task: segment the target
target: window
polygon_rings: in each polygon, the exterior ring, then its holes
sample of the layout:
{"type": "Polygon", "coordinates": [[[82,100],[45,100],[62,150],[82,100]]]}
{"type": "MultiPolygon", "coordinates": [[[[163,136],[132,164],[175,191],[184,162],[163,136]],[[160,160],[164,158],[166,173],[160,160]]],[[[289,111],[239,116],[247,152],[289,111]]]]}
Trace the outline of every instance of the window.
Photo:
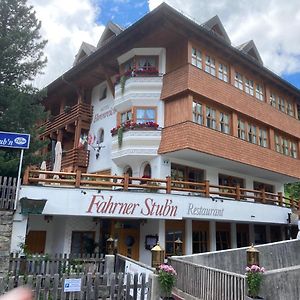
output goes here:
{"type": "Polygon", "coordinates": [[[129,121],[132,121],[132,111],[130,111],[132,110],[121,113],[121,124],[123,124],[129,121]]]}
{"type": "Polygon", "coordinates": [[[270,104],[274,107],[276,107],[276,95],[272,93],[270,95],[270,104]]]}
{"type": "Polygon", "coordinates": [[[263,190],[268,193],[274,193],[275,191],[275,189],[273,185],[268,184],[260,182],[258,182],[254,181],[253,184],[253,189],[259,191],[263,190]]]}
{"type": "Polygon", "coordinates": [[[206,56],[205,66],[205,70],[208,74],[209,73],[214,76],[216,75],[215,66],[215,59],[210,56],[206,56]]]}
{"type": "Polygon", "coordinates": [[[245,91],[246,93],[251,95],[252,97],[254,94],[254,85],[253,80],[250,80],[246,78],[245,81],[245,91]]]}
{"type": "MultiPolygon", "coordinates": [[[[184,243],[184,236],[185,226],[184,221],[176,221],[166,220],[165,223],[165,229],[166,227],[165,236],[165,252],[166,256],[170,256],[175,255],[175,242],[178,238],[184,243]]],[[[182,246],[183,251],[184,249],[184,244],[182,246]]]]}
{"type": "Polygon", "coordinates": [[[128,61],[124,63],[124,73],[127,72],[132,71],[134,68],[134,63],[133,59],[132,59],[128,60],[128,61]]]}
{"type": "Polygon", "coordinates": [[[265,129],[260,128],[259,131],[259,139],[258,141],[260,146],[265,147],[267,147],[267,133],[265,129]]]}
{"type": "Polygon", "coordinates": [[[136,123],[142,123],[151,122],[155,122],[156,118],[156,112],[155,108],[137,108],[136,111],[136,123]]]}
{"type": "Polygon", "coordinates": [[[144,168],[143,175],[142,177],[145,178],[151,178],[151,167],[149,163],[147,163],[144,168]]]}
{"type": "Polygon", "coordinates": [[[192,65],[196,66],[197,68],[202,69],[202,55],[201,51],[196,49],[197,48],[192,48],[192,65]]]}
{"type": "Polygon", "coordinates": [[[282,142],[282,153],[285,155],[289,155],[289,148],[288,144],[289,144],[287,139],[285,138],[281,138],[282,142]]]}
{"type": "Polygon", "coordinates": [[[203,125],[203,119],[202,104],[198,102],[193,102],[193,122],[195,122],[199,124],[203,125]]]}
{"type": "Polygon", "coordinates": [[[283,112],[285,112],[285,102],[284,98],[280,97],[278,99],[278,109],[283,112]]]}
{"type": "Polygon", "coordinates": [[[275,150],[280,153],[283,152],[281,150],[280,139],[278,135],[275,135],[275,150]]]}
{"type": "Polygon", "coordinates": [[[263,94],[263,89],[262,85],[258,84],[256,84],[256,98],[260,100],[263,100],[264,99],[263,94]]]}
{"type": "Polygon", "coordinates": [[[293,104],[289,102],[287,102],[287,114],[291,116],[294,116],[294,113],[293,104]]]}
{"type": "Polygon", "coordinates": [[[248,124],[248,141],[255,144],[257,143],[257,137],[256,130],[256,126],[252,124],[248,124]]]}
{"type": "Polygon", "coordinates": [[[221,63],[219,63],[219,65],[218,78],[226,82],[228,82],[228,70],[227,66],[221,63]]]}
{"type": "Polygon", "coordinates": [[[192,221],[192,227],[193,247],[193,253],[201,253],[209,251],[209,244],[208,246],[209,238],[208,240],[209,234],[209,224],[208,222],[196,221],[192,221]]]}
{"type": "Polygon", "coordinates": [[[220,112],[219,125],[219,131],[220,131],[224,133],[228,134],[230,133],[229,126],[229,115],[223,112],[220,112]]]}
{"type": "Polygon", "coordinates": [[[236,224],[237,240],[237,246],[238,248],[243,247],[245,247],[249,245],[249,225],[247,224],[236,224]]]}
{"type": "Polygon", "coordinates": [[[137,70],[150,70],[156,68],[156,61],[154,56],[145,56],[141,57],[138,57],[137,60],[137,70]]]}
{"type": "Polygon", "coordinates": [[[235,75],[235,87],[241,90],[243,90],[243,77],[240,73],[236,72],[235,75]]]}
{"type": "Polygon", "coordinates": [[[297,158],[297,147],[296,143],[292,142],[290,142],[290,156],[294,158],[297,158]]]}
{"type": "Polygon", "coordinates": [[[216,250],[225,250],[230,248],[230,224],[226,223],[216,223],[216,250]]]}
{"type": "Polygon", "coordinates": [[[98,130],[97,137],[97,144],[103,143],[104,139],[104,130],[105,129],[101,128],[98,130]]]}
{"type": "Polygon", "coordinates": [[[84,254],[92,254],[94,251],[95,246],[94,239],[95,232],[89,231],[74,231],[72,232],[71,245],[71,253],[84,254]]]}
{"type": "Polygon", "coordinates": [[[235,187],[239,184],[240,187],[243,188],[244,188],[244,179],[237,177],[221,174],[219,174],[219,185],[227,186],[231,187],[235,187]]]}
{"type": "Polygon", "coordinates": [[[243,139],[241,140],[246,140],[245,129],[245,122],[239,119],[238,122],[238,138],[243,139]]]}
{"type": "Polygon", "coordinates": [[[216,129],[216,110],[211,108],[207,106],[206,109],[206,126],[209,128],[216,129]]]}

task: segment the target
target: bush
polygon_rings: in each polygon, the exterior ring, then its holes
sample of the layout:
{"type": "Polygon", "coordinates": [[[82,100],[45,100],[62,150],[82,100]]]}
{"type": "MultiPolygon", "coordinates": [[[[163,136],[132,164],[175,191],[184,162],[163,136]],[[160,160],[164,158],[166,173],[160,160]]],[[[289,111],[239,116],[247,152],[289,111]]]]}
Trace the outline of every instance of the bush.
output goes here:
{"type": "Polygon", "coordinates": [[[261,285],[263,278],[263,274],[265,271],[265,269],[256,265],[251,265],[251,267],[246,267],[246,280],[248,288],[248,296],[252,297],[253,298],[257,298],[260,290],[261,285]]]}
{"type": "Polygon", "coordinates": [[[171,295],[172,289],[174,286],[176,281],[176,277],[177,273],[176,272],[172,266],[165,264],[163,264],[159,266],[158,276],[158,280],[160,284],[161,289],[164,294],[165,297],[170,297],[171,295]]]}

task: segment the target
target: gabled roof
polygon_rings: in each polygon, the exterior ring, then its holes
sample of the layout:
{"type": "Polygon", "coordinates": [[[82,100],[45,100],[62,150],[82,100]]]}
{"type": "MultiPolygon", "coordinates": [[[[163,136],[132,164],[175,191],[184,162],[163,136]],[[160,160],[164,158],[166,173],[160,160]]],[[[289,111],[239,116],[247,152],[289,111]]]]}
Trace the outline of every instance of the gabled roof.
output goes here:
{"type": "Polygon", "coordinates": [[[247,54],[253,58],[262,65],[263,65],[263,62],[259,53],[253,40],[251,40],[247,42],[240,45],[241,46],[235,47],[239,50],[247,54]]]}
{"type": "Polygon", "coordinates": [[[215,16],[204,23],[202,25],[203,27],[221,37],[228,43],[231,44],[231,42],[223,25],[217,14],[216,16],[215,16]]]}
{"type": "Polygon", "coordinates": [[[97,48],[101,47],[105,42],[106,41],[110,40],[111,37],[119,35],[123,30],[124,32],[124,28],[123,28],[119,25],[110,21],[109,21],[106,26],[101,36],[97,45],[97,48]]]}
{"type": "Polygon", "coordinates": [[[93,53],[96,49],[96,47],[92,45],[85,42],[82,42],[82,43],[77,54],[76,55],[74,60],[73,65],[74,66],[80,62],[83,59],[93,53]]]}

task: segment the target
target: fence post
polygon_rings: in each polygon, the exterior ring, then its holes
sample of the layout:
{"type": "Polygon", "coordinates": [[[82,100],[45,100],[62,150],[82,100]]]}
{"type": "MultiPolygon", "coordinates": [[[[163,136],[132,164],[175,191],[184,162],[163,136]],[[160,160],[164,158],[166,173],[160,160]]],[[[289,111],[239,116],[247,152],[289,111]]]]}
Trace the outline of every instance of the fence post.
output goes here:
{"type": "Polygon", "coordinates": [[[28,166],[25,170],[23,177],[23,183],[24,185],[28,185],[29,181],[29,173],[30,169],[28,166]]]}
{"type": "Polygon", "coordinates": [[[283,202],[283,193],[282,192],[278,192],[278,201],[280,206],[282,206],[283,202]]]}
{"type": "Polygon", "coordinates": [[[262,203],[266,203],[266,200],[265,189],[263,189],[261,190],[262,198],[262,203]]]}
{"type": "Polygon", "coordinates": [[[123,186],[124,190],[124,191],[128,191],[129,181],[129,175],[130,174],[126,173],[124,175],[124,188],[123,186]]]}
{"type": "Polygon", "coordinates": [[[106,273],[110,274],[114,272],[115,258],[115,256],[113,255],[105,255],[105,262],[104,269],[104,273],[106,273]]]}
{"type": "Polygon", "coordinates": [[[158,275],[153,273],[152,273],[150,274],[149,275],[149,282],[151,283],[150,288],[150,297],[147,297],[147,300],[155,300],[160,299],[161,292],[160,285],[158,279],[158,275]]]}
{"type": "Polygon", "coordinates": [[[207,199],[210,195],[209,194],[209,180],[206,180],[204,181],[205,185],[205,197],[207,197],[207,199]]]}
{"type": "Polygon", "coordinates": [[[81,178],[81,174],[82,174],[81,170],[77,170],[76,173],[75,187],[78,188],[80,187],[81,178]]]}
{"type": "MultiPolygon", "coordinates": [[[[290,200],[290,204],[291,208],[295,208],[295,204],[293,196],[291,196],[290,200]]],[[[282,203],[281,201],[281,205],[282,207],[282,203]]],[[[281,192],[281,194],[282,194],[282,193],[281,192]]]]}
{"type": "Polygon", "coordinates": [[[240,200],[241,193],[240,188],[240,184],[237,184],[236,187],[236,200],[240,200]]]}
{"type": "Polygon", "coordinates": [[[166,178],[166,193],[169,194],[171,193],[171,178],[172,177],[168,176],[166,178]]]}

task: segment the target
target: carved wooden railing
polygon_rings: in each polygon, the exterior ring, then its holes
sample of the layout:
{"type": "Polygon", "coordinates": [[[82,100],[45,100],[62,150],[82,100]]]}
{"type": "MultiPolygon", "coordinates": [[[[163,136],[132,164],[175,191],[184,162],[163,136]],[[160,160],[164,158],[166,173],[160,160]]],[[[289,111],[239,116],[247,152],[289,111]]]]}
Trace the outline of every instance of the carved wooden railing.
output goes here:
{"type": "Polygon", "coordinates": [[[89,161],[89,150],[81,149],[72,149],[63,152],[62,161],[62,168],[64,168],[70,166],[75,166],[87,168],[89,161]]]}
{"type": "Polygon", "coordinates": [[[164,179],[131,177],[127,173],[122,176],[110,175],[103,175],[83,173],[80,170],[75,173],[71,172],[57,172],[36,170],[28,168],[24,174],[23,185],[34,184],[45,184],[58,183],[62,187],[92,188],[95,189],[121,189],[125,191],[129,191],[135,189],[143,189],[144,191],[165,193],[169,194],[172,193],[190,195],[198,195],[204,197],[216,198],[221,197],[232,198],[238,201],[245,200],[250,200],[264,204],[271,204],[299,209],[299,201],[292,198],[283,197],[282,192],[274,193],[269,193],[262,190],[255,190],[240,188],[238,185],[234,187],[210,184],[209,181],[198,182],[194,182],[174,180],[169,176],[164,179]],[[54,179],[53,175],[58,175],[60,179],[54,179]],[[47,176],[40,176],[42,174],[47,176]]]}
{"type": "Polygon", "coordinates": [[[63,112],[56,116],[52,117],[51,121],[49,120],[44,123],[40,126],[44,128],[43,134],[42,132],[41,137],[49,135],[52,132],[65,127],[65,126],[74,122],[80,118],[83,122],[85,122],[89,124],[92,118],[92,106],[88,104],[84,103],[80,103],[75,105],[70,108],[70,111],[66,112],[63,112]]]}

